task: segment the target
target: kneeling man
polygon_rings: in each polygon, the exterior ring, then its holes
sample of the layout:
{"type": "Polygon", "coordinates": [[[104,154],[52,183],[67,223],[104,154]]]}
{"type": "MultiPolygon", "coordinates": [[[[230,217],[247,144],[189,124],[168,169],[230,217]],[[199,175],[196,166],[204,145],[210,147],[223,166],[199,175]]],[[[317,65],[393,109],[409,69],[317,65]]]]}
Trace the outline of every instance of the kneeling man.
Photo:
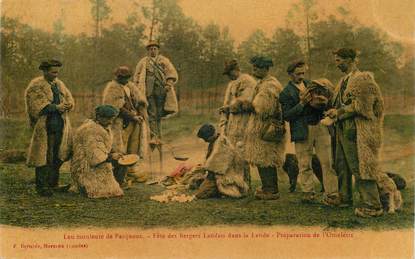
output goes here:
{"type": "Polygon", "coordinates": [[[123,192],[115,178],[114,179],[112,162],[117,161],[121,156],[121,154],[112,152],[112,145],[113,137],[110,127],[115,118],[118,116],[118,110],[112,106],[108,105],[100,105],[95,110],[95,120],[87,119],[75,132],[73,147],[73,158],[71,164],[71,170],[73,182],[71,189],[76,192],[80,192],[91,198],[111,197],[116,196],[122,196],[123,192]]]}

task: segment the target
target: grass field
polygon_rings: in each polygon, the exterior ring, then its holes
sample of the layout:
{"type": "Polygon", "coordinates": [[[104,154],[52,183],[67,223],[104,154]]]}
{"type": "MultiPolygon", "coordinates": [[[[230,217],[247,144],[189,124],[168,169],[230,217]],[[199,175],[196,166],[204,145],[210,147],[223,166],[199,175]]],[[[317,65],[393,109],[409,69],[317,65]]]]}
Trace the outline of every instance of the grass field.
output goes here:
{"type": "MultiPolygon", "coordinates": [[[[413,181],[414,161],[412,154],[382,163],[389,169],[398,171],[408,178],[410,185],[402,192],[405,202],[403,210],[395,214],[372,219],[362,219],[354,216],[352,209],[339,209],[327,208],[318,204],[304,205],[299,202],[300,193],[288,193],[288,183],[284,172],[279,172],[281,197],[278,201],[259,201],[250,196],[241,200],[227,199],[201,200],[188,203],[175,203],[163,204],[149,200],[149,196],[163,191],[162,187],[137,184],[126,190],[124,197],[108,199],[87,199],[74,194],[58,193],[52,198],[39,197],[34,190],[34,172],[22,163],[16,164],[0,163],[0,224],[28,227],[70,227],[87,226],[110,227],[132,226],[146,228],[160,226],[166,226],[174,228],[207,225],[293,225],[367,229],[379,229],[412,228],[414,221],[414,188],[413,181]]],[[[400,153],[399,149],[394,151],[395,147],[414,142],[413,126],[415,121],[413,116],[388,116],[385,120],[385,145],[391,147],[390,153],[400,153]]],[[[2,120],[0,124],[1,140],[0,149],[25,148],[28,144],[30,133],[23,121],[15,120],[2,120]]],[[[194,133],[197,126],[214,118],[201,116],[195,117],[183,116],[166,121],[164,133],[170,139],[194,133]]],[[[64,169],[61,175],[61,184],[70,183],[70,174],[64,169]]],[[[259,184],[254,180],[254,188],[259,184]]]]}

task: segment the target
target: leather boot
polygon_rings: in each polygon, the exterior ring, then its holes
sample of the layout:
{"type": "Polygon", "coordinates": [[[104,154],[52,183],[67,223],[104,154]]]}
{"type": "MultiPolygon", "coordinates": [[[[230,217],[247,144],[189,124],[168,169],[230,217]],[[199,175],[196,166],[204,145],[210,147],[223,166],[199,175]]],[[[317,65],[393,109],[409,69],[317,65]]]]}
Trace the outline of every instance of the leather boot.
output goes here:
{"type": "Polygon", "coordinates": [[[276,169],[275,167],[258,167],[258,171],[261,179],[262,184],[262,188],[261,189],[256,191],[255,196],[258,199],[268,200],[273,199],[277,199],[279,198],[278,189],[278,181],[276,169]]]}
{"type": "Polygon", "coordinates": [[[36,167],[35,171],[36,183],[36,189],[37,193],[41,196],[49,197],[53,195],[53,193],[50,187],[49,186],[49,181],[48,183],[49,177],[49,167],[47,166],[43,166],[41,167],[36,167]]]}

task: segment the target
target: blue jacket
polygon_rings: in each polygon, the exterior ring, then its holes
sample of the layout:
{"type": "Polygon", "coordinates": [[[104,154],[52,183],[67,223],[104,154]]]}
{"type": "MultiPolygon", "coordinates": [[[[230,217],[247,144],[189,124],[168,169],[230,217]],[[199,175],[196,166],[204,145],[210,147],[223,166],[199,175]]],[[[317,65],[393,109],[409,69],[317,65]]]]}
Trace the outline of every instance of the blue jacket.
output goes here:
{"type": "MultiPolygon", "coordinates": [[[[291,137],[291,141],[302,141],[307,139],[308,135],[308,125],[314,125],[318,124],[323,117],[323,112],[313,108],[311,106],[307,105],[304,106],[300,103],[299,90],[295,84],[291,80],[283,90],[280,94],[279,99],[282,107],[283,117],[285,121],[289,122],[290,128],[291,137]]],[[[307,88],[310,84],[310,81],[306,80],[305,79],[304,83],[307,88]]]]}

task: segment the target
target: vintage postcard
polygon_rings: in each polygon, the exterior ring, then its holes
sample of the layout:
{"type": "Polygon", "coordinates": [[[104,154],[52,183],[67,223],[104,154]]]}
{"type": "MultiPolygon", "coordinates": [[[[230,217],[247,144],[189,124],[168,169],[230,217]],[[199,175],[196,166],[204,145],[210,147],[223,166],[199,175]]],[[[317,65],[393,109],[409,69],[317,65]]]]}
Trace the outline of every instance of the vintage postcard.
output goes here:
{"type": "Polygon", "coordinates": [[[0,258],[408,258],[414,258],[415,86],[415,2],[410,0],[227,0],[1,0],[0,163],[0,258]]]}

